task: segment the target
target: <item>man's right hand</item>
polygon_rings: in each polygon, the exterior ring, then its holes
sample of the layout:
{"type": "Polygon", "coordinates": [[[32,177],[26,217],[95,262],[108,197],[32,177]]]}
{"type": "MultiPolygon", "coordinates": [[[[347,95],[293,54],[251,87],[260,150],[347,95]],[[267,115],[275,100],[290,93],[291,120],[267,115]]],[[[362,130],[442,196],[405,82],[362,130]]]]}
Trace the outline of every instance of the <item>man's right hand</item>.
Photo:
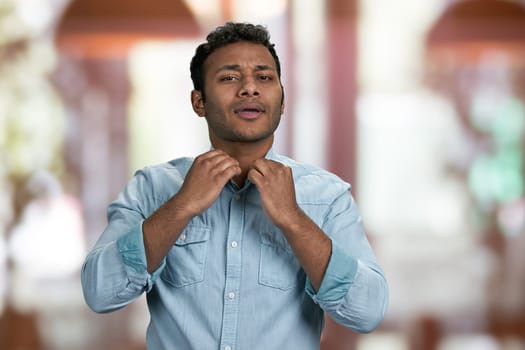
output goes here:
{"type": "Polygon", "coordinates": [[[160,264],[162,260],[191,218],[201,213],[211,206],[218,197],[221,191],[228,180],[241,173],[239,162],[223,151],[219,150],[212,150],[197,157],[191,167],[179,192],[144,221],[143,228],[144,243],[146,254],[148,272],[152,273],[160,264]]]}
{"type": "Polygon", "coordinates": [[[189,171],[180,190],[176,195],[178,203],[183,204],[183,210],[191,217],[199,214],[209,208],[218,197],[226,182],[234,177],[241,174],[241,169],[238,161],[230,156],[222,150],[213,150],[200,155],[196,158],[189,171]]]}

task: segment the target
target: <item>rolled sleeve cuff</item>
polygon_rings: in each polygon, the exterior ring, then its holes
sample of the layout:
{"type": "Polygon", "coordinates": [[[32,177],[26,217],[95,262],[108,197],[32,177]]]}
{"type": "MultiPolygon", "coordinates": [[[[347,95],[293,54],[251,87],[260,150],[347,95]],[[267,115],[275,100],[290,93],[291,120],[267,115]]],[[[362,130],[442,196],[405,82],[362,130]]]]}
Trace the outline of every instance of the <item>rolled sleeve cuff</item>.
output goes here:
{"type": "Polygon", "coordinates": [[[118,250],[125,265],[133,271],[133,274],[144,274],[149,275],[149,282],[153,283],[158,277],[165,265],[165,258],[161,264],[152,274],[148,274],[146,256],[143,237],[142,227],[143,221],[140,224],[117,240],[117,244],[118,250]]]}
{"type": "Polygon", "coordinates": [[[358,263],[356,259],[346,254],[342,248],[334,241],[332,241],[332,253],[325,274],[318,292],[316,293],[311,283],[310,279],[307,278],[306,285],[306,292],[316,303],[321,302],[334,302],[343,299],[347,294],[352,285],[357,271],[358,263]]]}

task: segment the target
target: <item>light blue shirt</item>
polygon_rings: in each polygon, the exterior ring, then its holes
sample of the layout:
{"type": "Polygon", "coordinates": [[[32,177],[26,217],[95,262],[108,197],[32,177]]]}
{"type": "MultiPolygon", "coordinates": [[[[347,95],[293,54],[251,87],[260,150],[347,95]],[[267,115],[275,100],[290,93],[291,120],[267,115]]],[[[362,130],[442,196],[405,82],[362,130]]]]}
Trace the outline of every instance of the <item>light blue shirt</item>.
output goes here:
{"type": "Polygon", "coordinates": [[[208,210],[193,218],[179,237],[158,269],[152,275],[147,272],[142,230],[142,222],[174,195],[180,188],[193,160],[189,158],[180,158],[164,164],[146,168],[138,172],[108,209],[109,224],[86,259],[82,271],[82,285],[87,304],[96,312],[108,312],[122,308],[146,292],[151,319],[147,332],[147,347],[151,350],[199,350],[318,349],[326,311],[337,322],[358,332],[370,332],[381,322],[387,309],[388,291],[384,275],[373,254],[364,232],[362,220],[350,191],[350,186],[334,175],[319,168],[305,165],[270,151],[266,157],[292,167],[297,201],[304,212],[332,239],[332,254],[320,288],[316,294],[283,234],[270,221],[264,213],[256,186],[248,181],[240,189],[231,181],[225,186],[217,200],[208,210]]]}

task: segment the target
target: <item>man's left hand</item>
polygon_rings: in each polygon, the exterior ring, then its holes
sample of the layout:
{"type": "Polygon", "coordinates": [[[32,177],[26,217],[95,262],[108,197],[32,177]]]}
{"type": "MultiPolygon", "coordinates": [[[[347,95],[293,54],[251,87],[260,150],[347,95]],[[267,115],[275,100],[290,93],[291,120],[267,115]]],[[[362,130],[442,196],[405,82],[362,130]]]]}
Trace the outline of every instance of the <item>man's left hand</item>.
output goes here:
{"type": "Polygon", "coordinates": [[[266,159],[258,159],[253,164],[248,173],[249,180],[256,185],[259,190],[263,207],[270,220],[277,226],[281,228],[286,225],[293,222],[294,218],[301,215],[302,211],[297,204],[296,200],[293,176],[291,168],[281,163],[266,159]]]}

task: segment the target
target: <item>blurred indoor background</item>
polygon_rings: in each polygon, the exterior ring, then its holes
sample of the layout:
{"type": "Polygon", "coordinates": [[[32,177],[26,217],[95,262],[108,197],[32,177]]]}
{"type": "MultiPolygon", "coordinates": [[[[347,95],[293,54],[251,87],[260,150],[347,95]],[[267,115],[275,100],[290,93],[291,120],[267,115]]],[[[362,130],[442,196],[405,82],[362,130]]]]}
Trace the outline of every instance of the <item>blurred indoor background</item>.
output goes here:
{"type": "Polygon", "coordinates": [[[525,0],[295,0],[154,0],[0,0],[0,350],[143,350],[148,317],[143,298],[121,311],[105,315],[92,314],[83,302],[78,274],[84,257],[104,228],[106,207],[138,168],[182,156],[199,154],[209,148],[205,123],[190,108],[189,62],[195,48],[209,30],[228,20],[257,22],[268,26],[282,61],[287,109],[276,139],[276,150],[300,160],[325,167],[352,183],[370,239],[390,283],[391,304],[385,321],[374,333],[359,336],[328,321],[323,338],[323,350],[525,350],[525,199],[524,192],[525,106],[525,0]]]}

